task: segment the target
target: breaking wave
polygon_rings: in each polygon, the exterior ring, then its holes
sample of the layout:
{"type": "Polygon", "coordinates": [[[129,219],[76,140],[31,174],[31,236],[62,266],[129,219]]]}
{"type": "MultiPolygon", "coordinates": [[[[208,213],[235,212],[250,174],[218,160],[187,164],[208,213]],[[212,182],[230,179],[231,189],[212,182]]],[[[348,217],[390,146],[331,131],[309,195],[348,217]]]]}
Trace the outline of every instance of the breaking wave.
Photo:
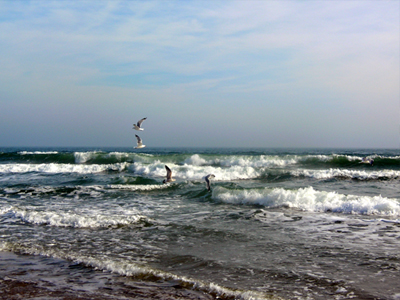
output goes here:
{"type": "Polygon", "coordinates": [[[20,221],[36,225],[46,225],[60,227],[89,228],[113,227],[126,226],[136,224],[146,219],[147,218],[139,214],[123,215],[114,215],[94,214],[66,212],[54,211],[41,211],[27,210],[9,207],[1,210],[0,214],[3,218],[12,219],[19,219],[20,221]]]}
{"type": "Polygon", "coordinates": [[[380,196],[371,197],[367,196],[345,195],[334,192],[317,191],[310,187],[291,190],[280,188],[268,189],[270,188],[258,189],[230,190],[219,186],[214,188],[212,195],[213,200],[230,204],[255,205],[260,205],[271,208],[278,207],[287,207],[312,212],[331,212],[347,214],[372,215],[393,216],[400,216],[400,204],[398,199],[388,198],[380,196]]]}

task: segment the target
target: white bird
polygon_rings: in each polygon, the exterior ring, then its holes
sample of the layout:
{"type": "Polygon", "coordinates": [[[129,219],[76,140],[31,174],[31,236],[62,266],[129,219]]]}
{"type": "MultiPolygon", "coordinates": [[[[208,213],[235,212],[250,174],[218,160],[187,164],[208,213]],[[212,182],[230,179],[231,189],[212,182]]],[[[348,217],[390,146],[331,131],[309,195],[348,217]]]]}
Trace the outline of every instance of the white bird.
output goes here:
{"type": "Polygon", "coordinates": [[[366,157],[362,158],[362,159],[361,163],[370,164],[372,166],[373,166],[374,160],[371,158],[366,157]]]}
{"type": "Polygon", "coordinates": [[[166,165],[165,164],[165,168],[167,172],[166,180],[165,178],[163,181],[163,183],[166,183],[171,182],[176,180],[172,178],[172,172],[168,166],[166,165]]]}
{"type": "Polygon", "coordinates": [[[137,124],[133,124],[134,127],[132,128],[139,131],[143,131],[145,129],[141,128],[141,124],[144,120],[148,119],[146,118],[148,117],[144,118],[138,121],[137,124]]]}
{"type": "Polygon", "coordinates": [[[205,175],[205,179],[208,192],[209,191],[211,190],[211,184],[210,180],[213,178],[215,178],[215,175],[211,174],[210,174],[206,176],[205,175]]]}
{"type": "Polygon", "coordinates": [[[143,148],[146,146],[142,144],[142,142],[141,138],[137,135],[135,135],[137,139],[137,146],[133,148],[135,148],[136,149],[143,148]]]}

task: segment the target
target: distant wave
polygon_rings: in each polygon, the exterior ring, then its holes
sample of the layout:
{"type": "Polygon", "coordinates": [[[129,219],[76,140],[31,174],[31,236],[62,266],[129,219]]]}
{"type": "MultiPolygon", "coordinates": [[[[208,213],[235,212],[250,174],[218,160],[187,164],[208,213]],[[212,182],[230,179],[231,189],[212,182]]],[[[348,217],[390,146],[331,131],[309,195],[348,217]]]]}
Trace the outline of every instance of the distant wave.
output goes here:
{"type": "Polygon", "coordinates": [[[258,189],[232,190],[217,186],[213,190],[212,195],[212,199],[225,203],[233,204],[256,205],[261,205],[267,207],[283,207],[294,208],[306,211],[315,212],[332,212],[348,214],[373,215],[394,216],[400,216],[400,204],[398,199],[392,199],[380,196],[371,197],[367,196],[343,195],[335,192],[315,191],[312,187],[302,188],[295,190],[287,190],[282,188],[268,189],[270,188],[258,189]]]}
{"type": "Polygon", "coordinates": [[[57,151],[22,151],[18,152],[18,154],[25,155],[43,155],[56,154],[60,153],[57,151]]]}
{"type": "Polygon", "coordinates": [[[113,171],[121,172],[125,171],[132,172],[136,175],[157,179],[165,177],[165,163],[171,168],[176,179],[185,180],[201,180],[205,175],[212,173],[216,176],[215,181],[222,181],[254,179],[274,176],[280,172],[289,176],[300,177],[300,176],[318,179],[339,178],[350,178],[360,180],[374,180],[397,179],[400,173],[400,156],[388,156],[372,155],[375,161],[374,168],[360,163],[363,156],[356,155],[326,154],[306,155],[292,154],[270,155],[263,154],[257,155],[216,153],[210,154],[188,153],[163,153],[151,154],[130,152],[78,151],[73,152],[51,151],[20,151],[0,153],[0,173],[27,173],[31,172],[48,173],[77,173],[86,174],[113,171]]]}
{"type": "Polygon", "coordinates": [[[229,167],[235,166],[248,167],[258,168],[273,167],[282,167],[294,164],[299,161],[296,157],[290,156],[276,156],[262,155],[258,156],[242,155],[234,155],[226,156],[228,155],[214,156],[207,156],[196,154],[194,154],[184,160],[182,164],[197,166],[201,166],[208,165],[212,166],[229,167]]]}
{"type": "Polygon", "coordinates": [[[27,173],[31,172],[46,173],[79,173],[83,174],[96,173],[107,171],[121,171],[125,170],[129,163],[122,163],[99,165],[95,164],[91,165],[62,164],[52,163],[47,164],[43,163],[41,164],[0,164],[0,173],[27,173]]]}
{"type": "MultiPolygon", "coordinates": [[[[259,154],[255,155],[245,154],[230,154],[222,153],[218,154],[190,153],[170,153],[172,152],[149,154],[143,153],[110,151],[77,151],[73,152],[63,151],[19,151],[17,152],[4,152],[0,153],[0,161],[12,163],[18,163],[25,162],[41,164],[42,163],[64,163],[87,164],[111,164],[128,162],[131,163],[136,162],[146,164],[151,164],[159,162],[181,165],[203,166],[226,167],[239,166],[243,167],[264,168],[281,168],[294,165],[298,165],[310,168],[315,167],[337,168],[358,167],[364,167],[360,163],[363,157],[356,154],[351,155],[335,154],[307,154],[303,155],[295,154],[285,154],[275,155],[259,154]]],[[[375,165],[382,167],[392,168],[391,166],[400,167],[400,156],[369,155],[375,160],[375,165]]]]}
{"type": "Polygon", "coordinates": [[[302,176],[307,177],[319,179],[342,178],[354,179],[361,180],[381,180],[396,179],[400,178],[400,171],[388,170],[367,170],[369,171],[361,170],[339,169],[327,169],[325,170],[297,170],[289,172],[293,176],[298,177],[302,176]]]}

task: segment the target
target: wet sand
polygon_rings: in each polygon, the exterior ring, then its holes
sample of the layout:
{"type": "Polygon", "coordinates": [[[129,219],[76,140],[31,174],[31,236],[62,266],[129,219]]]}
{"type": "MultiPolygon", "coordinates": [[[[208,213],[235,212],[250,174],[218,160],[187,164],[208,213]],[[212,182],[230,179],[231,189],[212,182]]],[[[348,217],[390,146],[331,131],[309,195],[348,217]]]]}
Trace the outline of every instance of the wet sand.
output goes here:
{"type": "Polygon", "coordinates": [[[211,295],[204,292],[186,288],[176,282],[139,280],[134,278],[125,277],[110,273],[92,269],[76,263],[45,257],[17,254],[9,252],[0,252],[0,299],[54,299],[73,300],[77,299],[84,300],[89,299],[93,300],[130,299],[151,299],[174,300],[178,299],[199,300],[222,299],[215,295],[211,295]]]}

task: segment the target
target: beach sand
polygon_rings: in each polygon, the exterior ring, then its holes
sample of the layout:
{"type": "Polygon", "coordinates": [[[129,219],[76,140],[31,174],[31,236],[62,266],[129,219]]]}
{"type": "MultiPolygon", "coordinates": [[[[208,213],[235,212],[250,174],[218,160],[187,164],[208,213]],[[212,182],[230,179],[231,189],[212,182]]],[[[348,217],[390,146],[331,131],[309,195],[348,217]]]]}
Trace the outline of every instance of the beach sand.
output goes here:
{"type": "Polygon", "coordinates": [[[222,299],[209,294],[191,289],[186,289],[176,282],[139,280],[89,268],[80,264],[46,257],[18,254],[10,252],[0,252],[0,299],[54,299],[73,300],[77,299],[84,300],[89,299],[93,300],[130,299],[153,299],[174,300],[178,299],[199,300],[222,299]]]}

